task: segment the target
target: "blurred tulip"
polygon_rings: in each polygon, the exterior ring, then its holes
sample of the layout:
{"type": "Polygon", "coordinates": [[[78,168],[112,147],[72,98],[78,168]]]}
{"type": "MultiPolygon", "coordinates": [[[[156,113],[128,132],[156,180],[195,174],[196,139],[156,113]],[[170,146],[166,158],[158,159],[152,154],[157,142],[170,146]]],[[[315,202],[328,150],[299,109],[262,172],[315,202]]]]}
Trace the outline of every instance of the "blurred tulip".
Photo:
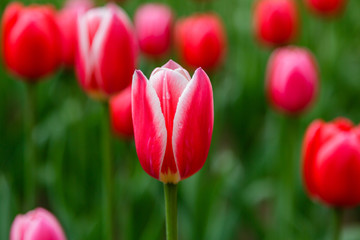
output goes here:
{"type": "Polygon", "coordinates": [[[196,70],[192,79],[187,71],[171,60],[161,68],[156,68],[152,73],[148,81],[141,71],[137,70],[134,75],[132,89],[132,111],[134,130],[135,143],[139,160],[144,170],[151,176],[165,183],[176,183],[192,175],[201,169],[206,160],[210,145],[213,127],[214,116],[212,87],[209,79],[205,72],[200,68],[196,70]]]}
{"type": "Polygon", "coordinates": [[[62,44],[62,61],[66,66],[71,67],[74,65],[74,61],[76,48],[77,25],[76,24],[78,15],[84,12],[93,7],[93,3],[89,0],[69,0],[65,5],[63,9],[58,13],[57,18],[60,29],[62,44]]]}
{"type": "Polygon", "coordinates": [[[298,114],[305,110],[312,102],[316,96],[318,85],[318,73],[316,61],[312,54],[307,49],[296,47],[286,47],[275,50],[268,61],[266,87],[268,97],[273,106],[279,110],[289,114],[298,114]]]}
{"type": "Polygon", "coordinates": [[[305,0],[305,1],[309,8],[318,14],[326,16],[334,15],[338,14],[343,10],[345,6],[347,1],[345,0],[305,0]]]}
{"type": "Polygon", "coordinates": [[[133,127],[131,107],[131,86],[130,86],[124,90],[110,99],[110,116],[112,127],[114,133],[121,137],[133,137],[133,127]]]}
{"type": "Polygon", "coordinates": [[[167,5],[151,3],[140,6],[136,12],[134,20],[135,27],[139,43],[139,46],[142,52],[150,57],[158,58],[164,55],[169,51],[171,42],[171,36],[173,16],[171,9],[167,5]]]}
{"type": "Polygon", "coordinates": [[[254,28],[257,39],[262,43],[266,45],[276,46],[285,44],[289,43],[293,40],[297,33],[298,29],[298,18],[297,9],[294,0],[258,0],[255,5],[254,20],[254,28]]]}
{"type": "Polygon", "coordinates": [[[360,126],[353,126],[352,122],[344,118],[339,118],[327,124],[321,120],[314,121],[309,127],[306,132],[303,147],[303,180],[308,193],[312,198],[317,199],[329,205],[336,207],[350,207],[360,204],[360,126]]]}
{"type": "Polygon", "coordinates": [[[25,8],[21,3],[15,2],[8,5],[5,10],[2,20],[2,46],[4,61],[7,67],[11,71],[25,81],[36,82],[41,78],[55,70],[59,63],[61,54],[60,47],[61,46],[59,29],[56,22],[54,9],[49,5],[43,6],[33,5],[25,8]]]}
{"type": "Polygon", "coordinates": [[[79,82],[86,92],[93,97],[102,99],[117,93],[125,88],[131,83],[132,75],[135,69],[135,65],[137,56],[136,41],[131,23],[125,12],[114,4],[109,4],[104,7],[89,10],[78,18],[78,52],[76,56],[76,69],[79,82]]]}
{"type": "Polygon", "coordinates": [[[46,209],[38,208],[23,215],[17,215],[11,227],[10,236],[10,240],[67,240],[61,226],[57,219],[49,212],[46,209]]]}
{"type": "Polygon", "coordinates": [[[216,14],[197,14],[187,18],[181,19],[177,22],[175,29],[175,39],[178,52],[182,61],[187,65],[194,68],[201,67],[207,70],[210,70],[218,66],[222,61],[226,51],[226,36],[222,21],[216,14]]]}

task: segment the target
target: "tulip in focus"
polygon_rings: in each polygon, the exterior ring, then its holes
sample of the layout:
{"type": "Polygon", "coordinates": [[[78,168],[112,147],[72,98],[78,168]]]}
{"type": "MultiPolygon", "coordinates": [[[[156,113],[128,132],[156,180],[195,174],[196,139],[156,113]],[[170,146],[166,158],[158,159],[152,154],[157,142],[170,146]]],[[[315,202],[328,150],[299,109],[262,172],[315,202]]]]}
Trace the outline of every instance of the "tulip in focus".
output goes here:
{"type": "Polygon", "coordinates": [[[46,209],[38,208],[29,212],[24,215],[17,215],[11,227],[10,234],[10,240],[67,240],[61,226],[57,219],[49,212],[46,209]]]}
{"type": "Polygon", "coordinates": [[[275,108],[288,114],[298,114],[304,111],[312,102],[316,96],[318,85],[318,73],[316,61],[312,54],[307,49],[296,47],[283,47],[285,48],[280,48],[274,51],[269,60],[267,70],[266,88],[269,100],[275,108]]]}
{"type": "Polygon", "coordinates": [[[175,38],[177,50],[181,60],[187,65],[194,68],[201,67],[207,70],[215,69],[223,60],[226,50],[226,36],[222,21],[216,14],[197,14],[178,21],[175,28],[175,38]]]}
{"type": "Polygon", "coordinates": [[[173,15],[171,10],[168,6],[161,4],[149,3],[141,6],[136,12],[134,20],[135,27],[140,49],[142,52],[150,57],[158,58],[166,54],[169,50],[171,45],[172,23],[173,19],[173,15]]]}
{"type": "Polygon", "coordinates": [[[54,71],[59,64],[61,52],[60,50],[61,46],[59,29],[57,24],[53,7],[49,5],[41,6],[37,5],[33,5],[26,7],[17,1],[7,6],[2,18],[2,49],[4,61],[8,69],[23,80],[27,81],[34,82],[54,71]]]}
{"type": "Polygon", "coordinates": [[[344,8],[346,4],[347,1],[345,0],[305,0],[305,1],[309,8],[318,14],[326,16],[330,16],[339,14],[344,8]]]}
{"type": "Polygon", "coordinates": [[[76,58],[76,70],[79,82],[86,92],[93,97],[103,99],[124,89],[131,83],[132,75],[135,69],[135,65],[137,56],[136,41],[131,23],[125,12],[114,4],[109,4],[104,7],[97,8],[89,10],[78,18],[78,52],[76,58]]]}
{"type": "Polygon", "coordinates": [[[309,127],[306,132],[303,147],[303,180],[308,193],[312,198],[334,207],[351,207],[360,204],[360,126],[354,126],[351,121],[344,118],[338,118],[331,122],[327,123],[321,120],[314,121],[309,127]]]}
{"type": "Polygon", "coordinates": [[[297,9],[294,0],[258,0],[255,5],[254,20],[254,29],[257,39],[262,43],[266,45],[275,46],[281,45],[289,43],[293,40],[297,33],[298,27],[298,18],[297,9]]]}
{"type": "Polygon", "coordinates": [[[113,132],[117,135],[121,137],[128,137],[128,138],[133,136],[133,124],[132,120],[131,101],[131,85],[124,90],[110,99],[110,118],[112,126],[113,132]]]}
{"type": "Polygon", "coordinates": [[[170,60],[167,64],[154,70],[151,75],[149,81],[139,69],[134,73],[132,88],[132,111],[135,143],[139,160],[144,170],[151,176],[165,183],[171,183],[175,184],[184,179],[192,175],[201,169],[207,157],[210,145],[214,120],[213,97],[212,87],[209,79],[205,72],[200,68],[196,70],[192,78],[186,70],[176,63],[170,60]]]}
{"type": "Polygon", "coordinates": [[[73,66],[74,62],[76,48],[77,26],[76,24],[78,15],[88,10],[93,7],[93,3],[89,0],[68,0],[65,5],[63,9],[58,13],[57,18],[60,29],[62,44],[62,61],[66,66],[71,67],[73,66]]]}

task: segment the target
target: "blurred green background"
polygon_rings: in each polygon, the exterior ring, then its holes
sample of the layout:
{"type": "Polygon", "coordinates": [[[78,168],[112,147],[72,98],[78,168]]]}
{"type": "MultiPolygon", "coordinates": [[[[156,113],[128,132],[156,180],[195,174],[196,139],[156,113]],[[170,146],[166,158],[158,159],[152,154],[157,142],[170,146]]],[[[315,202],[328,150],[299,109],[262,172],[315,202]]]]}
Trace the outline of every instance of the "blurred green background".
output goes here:
{"type": "MultiPolygon", "coordinates": [[[[178,17],[189,15],[197,11],[215,11],[221,16],[226,28],[228,39],[227,57],[223,65],[210,75],[213,86],[215,107],[215,123],[212,144],[207,162],[200,172],[179,184],[178,208],[179,216],[179,239],[187,240],[280,239],[293,240],[330,239],[332,224],[332,212],[327,208],[308,199],[303,189],[300,175],[301,144],[305,129],[313,119],[322,118],[328,121],[339,116],[348,117],[356,123],[360,122],[360,1],[350,0],[342,16],[331,19],[322,19],[311,14],[304,6],[303,1],[297,1],[301,19],[300,33],[294,44],[309,48],[318,60],[321,78],[319,95],[311,109],[299,118],[288,118],[269,109],[264,91],[264,77],[267,61],[272,50],[260,46],[254,38],[251,21],[254,0],[214,0],[205,4],[189,0],[169,0],[165,2],[171,6],[178,17]],[[289,190],[287,185],[293,176],[295,188],[289,190]]],[[[47,208],[57,216],[70,240],[101,239],[101,173],[100,124],[102,116],[102,106],[86,96],[79,87],[72,71],[60,70],[52,76],[37,85],[36,117],[37,125],[32,135],[38,150],[37,171],[40,205],[47,208]]],[[[127,141],[113,137],[113,141],[116,230],[118,239],[138,239],[142,240],[165,239],[164,205],[162,184],[145,173],[138,162],[133,141],[127,141]]],[[[8,239],[9,230],[15,215],[22,212],[20,205],[23,191],[24,111],[25,85],[8,74],[4,66],[0,65],[0,239],[8,239]]],[[[345,212],[343,239],[360,239],[360,210],[352,209],[345,212]]],[[[138,66],[148,77],[154,67],[165,63],[167,59],[155,63],[141,58],[138,66]]],[[[122,5],[131,18],[139,5],[149,1],[128,0],[122,5]]],[[[9,0],[1,0],[0,7],[1,15],[9,0]]],[[[53,0],[58,9],[62,6],[62,0],[53,0]]],[[[22,1],[44,3],[49,0],[22,1]]]]}

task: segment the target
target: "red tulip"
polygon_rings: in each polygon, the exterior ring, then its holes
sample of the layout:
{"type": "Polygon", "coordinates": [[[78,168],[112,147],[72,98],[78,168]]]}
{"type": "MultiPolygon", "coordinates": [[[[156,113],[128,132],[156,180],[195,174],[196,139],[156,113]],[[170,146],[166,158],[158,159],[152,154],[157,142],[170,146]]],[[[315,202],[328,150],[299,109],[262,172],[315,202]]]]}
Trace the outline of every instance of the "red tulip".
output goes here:
{"type": "Polygon", "coordinates": [[[168,52],[170,48],[171,40],[171,36],[173,16],[171,9],[167,6],[162,4],[149,3],[141,6],[136,12],[134,20],[135,27],[139,43],[139,47],[143,53],[151,57],[157,58],[162,56],[168,52]]]}
{"type": "Polygon", "coordinates": [[[114,133],[121,137],[133,137],[133,127],[131,107],[131,86],[130,86],[124,90],[110,99],[110,117],[114,133]]]}
{"type": "Polygon", "coordinates": [[[326,16],[339,14],[344,8],[346,4],[347,1],[345,0],[305,0],[306,3],[309,7],[311,9],[315,12],[321,15],[325,15],[326,16]]]}
{"type": "Polygon", "coordinates": [[[131,83],[132,75],[135,69],[136,57],[137,59],[135,36],[129,19],[125,12],[119,7],[113,4],[109,4],[104,7],[89,10],[78,18],[78,52],[76,58],[76,69],[80,85],[92,96],[98,98],[104,98],[119,92],[124,89],[131,83]]]}
{"type": "Polygon", "coordinates": [[[343,118],[339,118],[330,123],[326,123],[321,120],[317,120],[312,123],[307,130],[304,141],[303,150],[303,177],[305,186],[310,196],[321,201],[326,204],[337,207],[350,207],[360,204],[360,126],[353,126],[352,122],[343,118]]]}
{"type": "Polygon", "coordinates": [[[50,5],[46,6],[40,6],[36,5],[25,7],[20,3],[16,2],[8,5],[5,10],[2,20],[2,44],[4,61],[9,70],[23,79],[31,82],[35,82],[46,75],[54,71],[59,63],[61,53],[60,48],[61,44],[59,40],[60,33],[55,18],[55,11],[50,5]]]}
{"type": "Polygon", "coordinates": [[[38,208],[32,211],[31,211],[24,215],[17,215],[11,227],[10,236],[10,240],[67,240],[61,226],[55,217],[51,213],[46,210],[41,208],[38,208]]]}
{"type": "Polygon", "coordinates": [[[213,127],[213,119],[214,115],[213,102],[213,94],[211,84],[209,79],[205,72],[200,68],[196,70],[192,79],[188,72],[176,63],[171,60],[161,68],[156,68],[152,73],[149,80],[138,70],[134,73],[132,88],[132,111],[135,143],[139,160],[144,170],[151,176],[165,183],[176,183],[192,175],[201,169],[206,160],[210,145],[213,127]]]}
{"type": "Polygon", "coordinates": [[[298,16],[296,6],[293,0],[258,0],[255,5],[254,20],[254,27],[256,36],[260,42],[266,45],[281,45],[286,44],[292,41],[296,35],[298,28],[298,16]]]}
{"type": "Polygon", "coordinates": [[[177,49],[178,52],[182,61],[187,65],[194,68],[201,67],[208,70],[212,69],[218,66],[222,61],[226,51],[226,37],[223,25],[221,20],[216,14],[199,14],[179,20],[176,25],[175,30],[175,37],[177,49]]]}
{"type": "Polygon", "coordinates": [[[61,34],[62,46],[62,61],[66,66],[71,67],[74,65],[74,61],[76,48],[77,25],[76,24],[78,15],[93,7],[93,3],[89,0],[72,0],[67,2],[62,10],[58,14],[57,18],[60,29],[61,34]]]}
{"type": "Polygon", "coordinates": [[[305,110],[312,102],[317,94],[318,82],[318,73],[316,61],[312,54],[307,49],[296,47],[284,47],[274,51],[268,63],[267,71],[266,90],[267,90],[269,99],[273,106],[279,110],[289,114],[297,114],[305,110]]]}

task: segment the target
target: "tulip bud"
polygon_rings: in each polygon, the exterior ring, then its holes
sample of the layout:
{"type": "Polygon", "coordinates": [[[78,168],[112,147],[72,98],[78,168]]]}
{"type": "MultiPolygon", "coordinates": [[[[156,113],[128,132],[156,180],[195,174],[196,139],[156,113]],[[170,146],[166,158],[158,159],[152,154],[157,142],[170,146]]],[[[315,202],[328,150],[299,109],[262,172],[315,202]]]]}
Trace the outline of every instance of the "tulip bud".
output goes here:
{"type": "Polygon", "coordinates": [[[135,143],[139,160],[142,167],[149,175],[165,183],[176,183],[192,175],[201,169],[206,160],[210,145],[213,127],[214,116],[212,87],[209,79],[205,72],[200,68],[196,70],[192,78],[186,70],[176,63],[170,60],[169,62],[160,68],[156,68],[152,73],[149,80],[138,69],[134,74],[132,88],[132,112],[135,143]]]}
{"type": "Polygon", "coordinates": [[[117,135],[121,137],[128,137],[128,138],[133,136],[133,127],[131,107],[131,85],[124,90],[110,99],[110,116],[113,132],[117,135]]]}
{"type": "Polygon", "coordinates": [[[222,21],[216,14],[198,14],[187,18],[181,19],[177,22],[175,29],[175,37],[177,50],[182,61],[187,65],[194,68],[201,67],[205,69],[210,70],[218,66],[222,61],[226,51],[226,37],[222,21]]]}
{"type": "Polygon", "coordinates": [[[74,62],[76,48],[77,26],[76,24],[78,15],[84,12],[93,7],[93,3],[89,0],[72,0],[67,2],[62,10],[58,13],[57,18],[60,29],[62,45],[62,61],[66,66],[71,67],[73,66],[74,62]]]}
{"type": "Polygon", "coordinates": [[[36,5],[25,7],[20,3],[16,2],[8,5],[5,10],[2,20],[2,50],[5,64],[9,70],[24,80],[35,82],[41,78],[55,70],[59,63],[61,51],[60,53],[59,29],[55,19],[55,12],[51,6],[40,6],[36,5]]]}
{"type": "Polygon", "coordinates": [[[306,132],[303,145],[303,176],[304,184],[309,194],[312,198],[334,207],[351,207],[360,204],[360,126],[353,126],[352,122],[344,118],[339,118],[330,123],[326,123],[321,120],[314,121],[309,127],[306,132]]]}
{"type": "Polygon", "coordinates": [[[296,35],[298,27],[298,16],[296,6],[293,0],[258,0],[256,3],[253,21],[254,23],[254,29],[257,39],[262,43],[266,45],[274,46],[281,45],[289,43],[293,40],[296,35]]]}
{"type": "Polygon", "coordinates": [[[171,9],[167,5],[151,3],[143,5],[136,11],[134,21],[137,37],[139,42],[139,46],[142,52],[150,57],[158,58],[163,56],[169,51],[171,42],[171,36],[173,15],[171,9]]]}
{"type": "Polygon", "coordinates": [[[315,13],[326,16],[330,16],[339,14],[344,8],[346,4],[347,1],[345,0],[305,0],[305,1],[309,8],[315,12],[315,13]]]}
{"type": "Polygon", "coordinates": [[[132,75],[134,71],[137,55],[135,38],[131,23],[125,12],[114,4],[109,4],[104,7],[89,10],[78,18],[78,51],[76,57],[76,71],[80,84],[89,95],[96,98],[105,98],[118,92],[124,89],[131,83],[132,75]]]}
{"type": "Polygon", "coordinates": [[[275,108],[288,114],[297,114],[302,112],[311,104],[317,93],[318,81],[318,73],[316,61],[312,54],[307,49],[296,47],[283,47],[285,48],[280,48],[274,51],[269,60],[267,70],[266,88],[269,100],[275,108]]]}
{"type": "Polygon", "coordinates": [[[61,226],[57,219],[49,212],[46,209],[38,208],[32,211],[31,211],[24,215],[18,214],[11,226],[10,235],[10,240],[67,240],[61,226]]]}

